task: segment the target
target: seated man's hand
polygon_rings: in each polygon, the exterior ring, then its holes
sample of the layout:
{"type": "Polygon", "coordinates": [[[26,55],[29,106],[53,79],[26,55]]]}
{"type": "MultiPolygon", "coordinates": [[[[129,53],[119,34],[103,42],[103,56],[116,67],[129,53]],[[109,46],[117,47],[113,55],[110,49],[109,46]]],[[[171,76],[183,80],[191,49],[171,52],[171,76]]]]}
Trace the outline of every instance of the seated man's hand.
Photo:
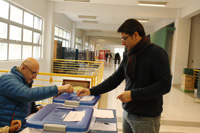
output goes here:
{"type": "Polygon", "coordinates": [[[9,131],[9,133],[17,132],[21,127],[21,121],[19,120],[13,120],[11,123],[9,131]]]}
{"type": "Polygon", "coordinates": [[[64,85],[60,87],[58,87],[58,92],[64,93],[64,92],[68,93],[72,93],[74,90],[72,86],[70,85],[72,84],[67,84],[65,85],[64,85]]]}
{"type": "Polygon", "coordinates": [[[83,96],[90,95],[91,94],[89,89],[85,88],[80,88],[82,89],[77,90],[77,96],[82,97],[83,96]]]}

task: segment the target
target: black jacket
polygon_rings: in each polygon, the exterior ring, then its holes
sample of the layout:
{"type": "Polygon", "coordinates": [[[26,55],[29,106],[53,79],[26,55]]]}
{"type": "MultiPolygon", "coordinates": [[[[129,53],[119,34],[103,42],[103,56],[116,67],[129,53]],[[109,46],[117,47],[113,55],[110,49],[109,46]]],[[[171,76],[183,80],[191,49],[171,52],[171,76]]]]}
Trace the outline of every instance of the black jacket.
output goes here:
{"type": "Polygon", "coordinates": [[[169,63],[168,56],[164,49],[154,44],[151,44],[142,54],[138,59],[137,57],[136,66],[136,79],[132,80],[125,74],[127,61],[127,55],[124,57],[122,62],[117,70],[108,78],[104,81],[98,85],[93,87],[90,89],[91,95],[96,95],[104,93],[112,90],[116,88],[124,79],[126,80],[126,84],[125,91],[127,90],[131,90],[131,93],[132,101],[131,101],[127,103],[122,103],[123,108],[128,112],[134,114],[138,116],[149,117],[154,117],[158,116],[162,113],[163,107],[162,109],[163,101],[163,95],[169,92],[171,87],[171,76],[170,67],[169,63]]]}

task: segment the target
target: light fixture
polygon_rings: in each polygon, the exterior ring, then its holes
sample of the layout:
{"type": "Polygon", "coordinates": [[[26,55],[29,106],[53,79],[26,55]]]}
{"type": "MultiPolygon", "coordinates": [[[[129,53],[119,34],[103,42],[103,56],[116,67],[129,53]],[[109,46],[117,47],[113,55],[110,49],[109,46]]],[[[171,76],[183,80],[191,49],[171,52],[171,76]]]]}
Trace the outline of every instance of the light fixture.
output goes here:
{"type": "Polygon", "coordinates": [[[102,32],[102,30],[89,30],[92,32],[102,32]]]}
{"type": "Polygon", "coordinates": [[[149,19],[137,19],[139,22],[144,23],[149,21],[149,19]]]}
{"type": "Polygon", "coordinates": [[[65,1],[78,2],[90,2],[90,0],[63,0],[65,1]]]}
{"type": "Polygon", "coordinates": [[[96,23],[97,25],[98,21],[92,21],[84,20],[81,22],[86,23],[96,23]]]}
{"type": "Polygon", "coordinates": [[[166,6],[167,2],[160,2],[146,1],[140,1],[139,0],[138,5],[143,6],[151,6],[164,7],[166,6]]]}
{"type": "Polygon", "coordinates": [[[107,40],[104,39],[98,39],[98,42],[103,42],[107,40]]]}
{"type": "Polygon", "coordinates": [[[89,16],[83,15],[79,15],[78,18],[89,19],[96,19],[98,17],[94,16],[89,16]]]}

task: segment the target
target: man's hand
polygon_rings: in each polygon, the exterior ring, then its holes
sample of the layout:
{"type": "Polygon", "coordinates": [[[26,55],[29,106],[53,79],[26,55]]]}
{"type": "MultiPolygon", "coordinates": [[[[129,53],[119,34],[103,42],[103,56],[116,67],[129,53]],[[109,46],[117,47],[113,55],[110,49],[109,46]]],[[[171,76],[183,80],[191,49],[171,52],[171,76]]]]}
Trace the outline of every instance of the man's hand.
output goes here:
{"type": "Polygon", "coordinates": [[[77,92],[77,96],[82,97],[83,96],[90,95],[90,90],[86,88],[81,88],[83,89],[79,89],[77,92]]]}
{"type": "Polygon", "coordinates": [[[131,95],[131,91],[125,91],[116,98],[122,101],[122,103],[126,103],[132,100],[131,95]]]}
{"type": "Polygon", "coordinates": [[[74,91],[72,86],[70,85],[72,84],[68,84],[64,85],[60,87],[58,87],[58,92],[64,93],[62,92],[71,93],[74,91]]]}
{"type": "Polygon", "coordinates": [[[9,131],[9,133],[17,132],[21,127],[21,121],[19,120],[13,120],[11,123],[9,131]]]}

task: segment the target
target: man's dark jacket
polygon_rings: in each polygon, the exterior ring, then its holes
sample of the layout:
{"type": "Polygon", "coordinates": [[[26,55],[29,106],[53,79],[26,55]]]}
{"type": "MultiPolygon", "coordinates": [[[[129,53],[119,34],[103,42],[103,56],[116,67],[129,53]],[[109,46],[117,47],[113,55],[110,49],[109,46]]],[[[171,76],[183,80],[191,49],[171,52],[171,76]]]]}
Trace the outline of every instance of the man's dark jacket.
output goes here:
{"type": "Polygon", "coordinates": [[[168,56],[164,49],[154,44],[150,44],[141,55],[137,58],[136,65],[136,78],[133,80],[129,78],[130,77],[126,75],[127,61],[128,58],[126,54],[122,61],[122,62],[117,70],[108,78],[105,81],[98,85],[90,89],[91,95],[96,95],[104,93],[110,91],[114,89],[125,79],[126,82],[125,91],[127,91],[131,90],[131,95],[132,101],[131,101],[127,103],[122,103],[123,109],[132,114],[134,114],[138,116],[149,117],[154,117],[158,116],[162,113],[163,109],[162,107],[163,103],[163,95],[169,92],[171,87],[171,75],[169,61],[168,56]]]}

